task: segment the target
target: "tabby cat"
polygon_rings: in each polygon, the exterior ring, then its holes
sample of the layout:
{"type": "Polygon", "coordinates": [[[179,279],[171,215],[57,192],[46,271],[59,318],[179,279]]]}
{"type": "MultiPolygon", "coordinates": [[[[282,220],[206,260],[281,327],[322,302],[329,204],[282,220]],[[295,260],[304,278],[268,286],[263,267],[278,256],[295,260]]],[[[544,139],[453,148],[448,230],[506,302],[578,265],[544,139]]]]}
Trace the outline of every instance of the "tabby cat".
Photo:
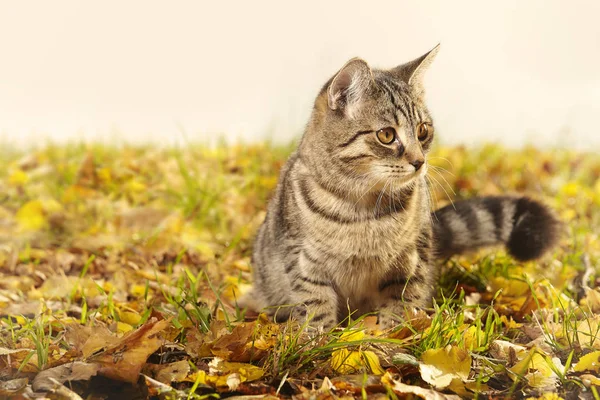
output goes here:
{"type": "Polygon", "coordinates": [[[520,261],[538,258],[555,245],[560,225],[547,207],[526,197],[486,197],[458,202],[431,213],[425,177],[427,170],[427,158],[434,136],[433,120],[424,102],[422,76],[438,51],[438,46],[423,56],[390,70],[372,69],[360,58],[351,59],[324,86],[316,98],[313,111],[297,151],[290,157],[282,171],[265,219],[258,232],[253,251],[254,288],[240,303],[256,310],[267,308],[279,318],[311,318],[311,325],[329,328],[353,312],[362,313],[379,311],[380,323],[385,327],[391,327],[408,307],[423,307],[431,305],[438,272],[434,260],[483,246],[505,244],[509,252],[520,261]]]}

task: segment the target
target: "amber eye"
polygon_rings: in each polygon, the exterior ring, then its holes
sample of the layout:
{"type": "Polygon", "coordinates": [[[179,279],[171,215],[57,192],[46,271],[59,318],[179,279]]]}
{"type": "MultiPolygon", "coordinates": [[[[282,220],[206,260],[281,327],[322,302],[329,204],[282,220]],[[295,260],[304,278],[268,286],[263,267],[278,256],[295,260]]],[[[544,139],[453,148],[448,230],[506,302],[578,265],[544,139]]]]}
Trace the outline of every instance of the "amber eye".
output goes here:
{"type": "Polygon", "coordinates": [[[376,134],[380,142],[387,145],[393,142],[395,138],[395,131],[393,128],[389,127],[388,128],[384,128],[377,131],[376,134]]]}
{"type": "Polygon", "coordinates": [[[433,126],[427,123],[422,123],[418,125],[417,130],[417,136],[419,140],[419,141],[423,141],[427,139],[433,131],[433,126]]]}

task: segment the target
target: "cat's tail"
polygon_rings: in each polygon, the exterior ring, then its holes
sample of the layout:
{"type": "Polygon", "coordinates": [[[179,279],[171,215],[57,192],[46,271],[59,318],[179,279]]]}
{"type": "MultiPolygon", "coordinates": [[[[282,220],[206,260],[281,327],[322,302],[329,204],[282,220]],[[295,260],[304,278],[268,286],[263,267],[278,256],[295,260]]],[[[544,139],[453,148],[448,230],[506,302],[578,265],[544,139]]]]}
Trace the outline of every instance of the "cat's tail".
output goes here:
{"type": "Polygon", "coordinates": [[[522,261],[532,260],[540,257],[557,244],[562,228],[562,224],[548,207],[539,202],[526,197],[492,196],[469,199],[456,202],[452,205],[446,206],[432,213],[434,236],[438,258],[446,258],[452,255],[467,252],[484,246],[506,245],[508,252],[515,258],[522,261]]]}

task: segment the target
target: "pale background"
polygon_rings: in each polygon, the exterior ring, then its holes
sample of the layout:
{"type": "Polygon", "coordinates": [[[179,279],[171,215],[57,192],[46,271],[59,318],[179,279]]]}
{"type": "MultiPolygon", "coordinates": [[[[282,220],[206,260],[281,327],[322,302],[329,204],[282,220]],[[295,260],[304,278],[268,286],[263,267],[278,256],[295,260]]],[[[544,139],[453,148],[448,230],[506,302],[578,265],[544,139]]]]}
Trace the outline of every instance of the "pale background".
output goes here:
{"type": "Polygon", "coordinates": [[[500,2],[462,1],[300,1],[154,1],[150,0],[52,1],[0,0],[0,141],[8,146],[43,143],[47,139],[58,142],[83,139],[114,143],[151,141],[169,145],[188,141],[210,141],[223,134],[231,140],[251,141],[268,137],[283,142],[300,135],[314,96],[322,84],[349,58],[359,55],[375,66],[391,67],[420,55],[441,41],[441,51],[426,79],[429,103],[436,121],[438,136],[444,143],[499,141],[515,147],[526,143],[548,146],[572,146],[588,149],[600,149],[599,115],[600,103],[600,1],[506,1],[500,2]]]}

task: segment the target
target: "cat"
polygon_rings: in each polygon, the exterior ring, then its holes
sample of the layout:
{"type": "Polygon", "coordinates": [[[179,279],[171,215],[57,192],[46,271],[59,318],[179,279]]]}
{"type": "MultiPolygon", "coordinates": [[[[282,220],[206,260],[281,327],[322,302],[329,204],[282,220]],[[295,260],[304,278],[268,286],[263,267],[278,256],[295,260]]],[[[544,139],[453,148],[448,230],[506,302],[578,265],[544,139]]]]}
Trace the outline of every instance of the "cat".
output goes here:
{"type": "Polygon", "coordinates": [[[433,120],[424,102],[423,75],[439,50],[439,45],[419,58],[389,70],[373,69],[361,58],[351,59],[323,86],[316,99],[311,116],[299,145],[282,169],[275,193],[268,206],[267,216],[257,232],[252,257],[254,287],[239,303],[244,306],[273,313],[280,320],[292,317],[301,319],[308,318],[311,325],[329,329],[352,313],[378,312],[381,327],[391,328],[408,309],[431,306],[438,274],[435,260],[485,246],[505,244],[510,254],[520,261],[539,258],[556,244],[559,234],[559,222],[548,207],[527,197],[496,196],[460,201],[431,213],[426,184],[427,158],[434,136],[433,120]]]}

